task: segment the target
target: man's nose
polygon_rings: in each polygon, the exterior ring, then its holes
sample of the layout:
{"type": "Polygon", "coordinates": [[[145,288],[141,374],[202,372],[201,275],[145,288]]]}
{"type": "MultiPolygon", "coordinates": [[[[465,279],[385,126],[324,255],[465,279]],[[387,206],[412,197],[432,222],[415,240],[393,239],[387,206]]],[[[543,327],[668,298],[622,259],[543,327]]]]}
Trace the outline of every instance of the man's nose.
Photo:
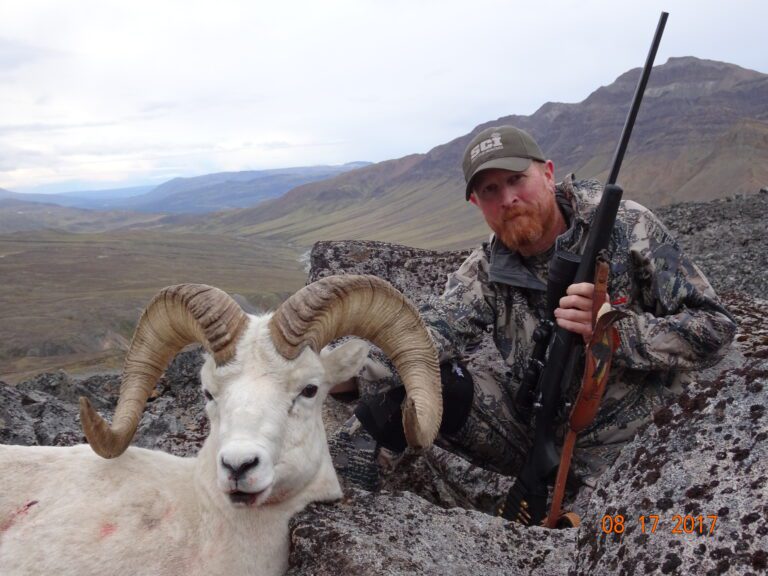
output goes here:
{"type": "Polygon", "coordinates": [[[507,184],[501,187],[501,196],[500,198],[502,207],[510,207],[519,202],[518,194],[514,187],[507,184]]]}

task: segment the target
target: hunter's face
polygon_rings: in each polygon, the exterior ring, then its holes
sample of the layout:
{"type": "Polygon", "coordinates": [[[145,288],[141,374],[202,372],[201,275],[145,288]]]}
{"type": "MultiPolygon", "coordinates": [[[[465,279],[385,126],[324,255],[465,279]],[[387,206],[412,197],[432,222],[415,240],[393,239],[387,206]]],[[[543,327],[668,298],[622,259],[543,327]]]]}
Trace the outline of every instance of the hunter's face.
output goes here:
{"type": "Polygon", "coordinates": [[[473,190],[470,201],[479,207],[487,223],[499,239],[511,250],[519,252],[525,257],[544,252],[550,248],[558,234],[564,230],[564,222],[556,204],[554,193],[554,173],[552,161],[542,163],[534,162],[523,172],[514,172],[502,169],[491,169],[485,170],[476,175],[473,181],[473,190]]]}

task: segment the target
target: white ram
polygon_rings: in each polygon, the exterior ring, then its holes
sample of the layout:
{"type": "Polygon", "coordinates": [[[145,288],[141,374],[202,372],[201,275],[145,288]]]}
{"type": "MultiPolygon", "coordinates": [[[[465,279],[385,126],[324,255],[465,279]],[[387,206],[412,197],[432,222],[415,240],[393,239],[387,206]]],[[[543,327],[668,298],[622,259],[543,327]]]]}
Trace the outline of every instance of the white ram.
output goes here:
{"type": "Polygon", "coordinates": [[[375,277],[345,276],[322,279],[294,294],[273,315],[247,316],[228,294],[204,285],[183,285],[167,288],[155,297],[141,316],[125,364],[121,392],[111,428],[82,397],[81,418],[88,444],[68,448],[0,446],[0,572],[3,576],[48,575],[278,575],[286,571],[289,548],[288,519],[312,501],[337,499],[342,493],[329,455],[320,407],[330,387],[356,374],[365,359],[368,345],[354,339],[330,351],[322,350],[332,339],[352,334],[375,342],[392,358],[409,391],[404,406],[404,424],[410,445],[427,447],[435,438],[441,418],[440,383],[435,350],[418,314],[397,290],[375,277]],[[200,372],[211,430],[197,458],[183,458],[129,446],[147,400],[169,360],[190,342],[201,342],[210,354],[200,372]]]}

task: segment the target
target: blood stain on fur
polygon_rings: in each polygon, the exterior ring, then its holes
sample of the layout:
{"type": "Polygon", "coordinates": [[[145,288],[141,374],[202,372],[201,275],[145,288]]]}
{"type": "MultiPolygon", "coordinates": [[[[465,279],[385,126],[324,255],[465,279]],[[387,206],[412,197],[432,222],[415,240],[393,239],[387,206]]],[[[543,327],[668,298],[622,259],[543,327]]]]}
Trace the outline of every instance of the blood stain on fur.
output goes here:
{"type": "Polygon", "coordinates": [[[25,516],[26,516],[32,506],[38,504],[37,499],[32,501],[28,502],[10,514],[8,518],[0,524],[0,533],[5,532],[13,526],[16,521],[25,516]]]}
{"type": "Polygon", "coordinates": [[[99,540],[103,540],[105,538],[109,537],[117,531],[117,525],[112,523],[106,522],[101,525],[99,532],[99,540]]]}

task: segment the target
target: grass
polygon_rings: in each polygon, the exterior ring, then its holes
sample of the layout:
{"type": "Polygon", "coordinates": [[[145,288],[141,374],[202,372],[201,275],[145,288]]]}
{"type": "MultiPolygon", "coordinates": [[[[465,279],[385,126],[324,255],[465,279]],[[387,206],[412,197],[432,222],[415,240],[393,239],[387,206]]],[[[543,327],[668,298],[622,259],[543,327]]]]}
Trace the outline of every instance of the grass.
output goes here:
{"type": "Polygon", "coordinates": [[[304,284],[305,274],[299,261],[300,250],[284,243],[271,241],[189,233],[177,234],[155,231],[85,234],[45,231],[0,235],[0,335],[0,380],[16,382],[35,373],[56,368],[76,372],[118,367],[140,312],[156,292],[167,285],[190,282],[214,285],[232,294],[239,294],[260,309],[273,308],[304,284]]]}
{"type": "Polygon", "coordinates": [[[479,211],[463,199],[462,190],[446,190],[446,180],[423,180],[414,185],[406,183],[390,187],[385,197],[372,197],[354,201],[341,201],[335,210],[327,210],[328,202],[311,200],[269,220],[263,222],[258,211],[250,209],[235,213],[212,214],[200,223],[184,223],[168,229],[188,230],[193,226],[202,226],[211,233],[228,234],[287,241],[306,247],[320,240],[379,240],[423,248],[439,250],[474,247],[487,238],[490,232],[479,211]]]}

